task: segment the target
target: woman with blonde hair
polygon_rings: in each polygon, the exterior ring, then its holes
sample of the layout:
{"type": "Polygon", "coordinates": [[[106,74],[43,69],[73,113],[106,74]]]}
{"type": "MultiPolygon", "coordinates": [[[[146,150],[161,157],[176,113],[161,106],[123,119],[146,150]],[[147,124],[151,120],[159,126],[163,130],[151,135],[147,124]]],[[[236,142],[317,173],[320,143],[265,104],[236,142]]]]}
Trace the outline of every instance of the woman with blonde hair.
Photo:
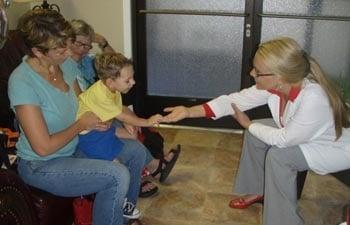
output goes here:
{"type": "Polygon", "coordinates": [[[165,112],[171,112],[164,118],[168,122],[173,122],[185,118],[205,117],[216,119],[224,116],[231,115],[246,129],[242,153],[235,184],[234,192],[245,195],[230,201],[229,206],[233,208],[244,209],[257,202],[264,200],[263,225],[278,225],[282,224],[297,225],[305,224],[297,209],[297,196],[296,179],[298,171],[312,170],[320,175],[344,170],[350,168],[350,133],[349,108],[337,90],[329,80],[315,60],[308,56],[292,38],[282,37],[261,44],[256,52],[250,74],[255,79],[255,85],[239,92],[221,96],[201,105],[190,107],[179,106],[166,108],[165,112]],[[261,120],[251,121],[243,111],[259,106],[267,103],[273,118],[261,120]]]}

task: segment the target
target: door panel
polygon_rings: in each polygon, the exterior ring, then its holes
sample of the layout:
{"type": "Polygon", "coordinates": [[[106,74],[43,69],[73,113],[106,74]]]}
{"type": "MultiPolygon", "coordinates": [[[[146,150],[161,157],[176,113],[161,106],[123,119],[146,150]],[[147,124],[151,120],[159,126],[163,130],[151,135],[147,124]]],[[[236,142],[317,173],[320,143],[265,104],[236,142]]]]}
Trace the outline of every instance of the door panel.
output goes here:
{"type": "Polygon", "coordinates": [[[245,4],[245,0],[234,0],[236,1],[228,0],[174,0],[147,0],[146,3],[146,8],[149,9],[164,9],[187,10],[234,10],[243,11],[245,4]]]}
{"type": "Polygon", "coordinates": [[[263,0],[263,13],[293,14],[313,16],[331,16],[329,15],[338,16],[349,16],[350,1],[346,0],[263,0]]]}
{"type": "Polygon", "coordinates": [[[267,0],[264,3],[262,16],[261,41],[265,41],[277,36],[288,36],[294,38],[306,51],[310,55],[317,60],[325,71],[335,82],[339,82],[341,85],[350,83],[350,66],[349,62],[350,54],[350,19],[349,15],[350,5],[350,1],[338,0],[311,0],[307,1],[301,0],[287,0],[283,1],[267,0]]]}
{"type": "Polygon", "coordinates": [[[311,21],[296,19],[262,18],[262,29],[261,38],[263,42],[277,36],[286,36],[294,38],[312,57],[316,59],[329,76],[335,79],[341,77],[349,79],[350,69],[349,61],[350,55],[350,22],[346,21],[326,21],[322,20],[318,21],[311,21]]]}
{"type": "Polygon", "coordinates": [[[215,16],[173,15],[147,15],[146,19],[147,59],[147,94],[155,96],[183,97],[192,98],[213,98],[222,94],[240,90],[242,57],[243,35],[243,18],[239,18],[215,16]]]}

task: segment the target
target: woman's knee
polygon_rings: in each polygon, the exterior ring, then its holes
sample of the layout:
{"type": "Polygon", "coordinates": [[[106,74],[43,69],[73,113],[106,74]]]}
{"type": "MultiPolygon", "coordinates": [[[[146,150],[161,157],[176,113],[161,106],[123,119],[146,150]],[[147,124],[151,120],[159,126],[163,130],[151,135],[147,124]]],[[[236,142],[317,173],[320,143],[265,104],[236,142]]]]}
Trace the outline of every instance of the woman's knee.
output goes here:
{"type": "Polygon", "coordinates": [[[124,187],[123,189],[127,190],[130,182],[130,174],[128,169],[123,164],[119,163],[112,162],[108,162],[108,164],[105,169],[107,176],[110,180],[111,183],[120,187],[120,188],[124,187]]]}
{"type": "Polygon", "coordinates": [[[272,147],[271,147],[267,153],[265,163],[267,165],[277,164],[276,163],[281,165],[286,164],[287,164],[287,160],[284,153],[284,150],[281,149],[274,146],[272,147]]]}

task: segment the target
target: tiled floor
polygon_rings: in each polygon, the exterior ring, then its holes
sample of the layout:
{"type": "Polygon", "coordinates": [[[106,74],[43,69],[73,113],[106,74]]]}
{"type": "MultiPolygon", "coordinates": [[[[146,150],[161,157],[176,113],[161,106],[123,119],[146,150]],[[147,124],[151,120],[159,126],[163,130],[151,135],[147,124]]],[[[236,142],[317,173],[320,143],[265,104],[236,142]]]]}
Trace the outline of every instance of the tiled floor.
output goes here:
{"type": "MultiPolygon", "coordinates": [[[[236,171],[238,166],[242,141],[242,134],[237,134],[183,129],[159,128],[160,133],[164,136],[166,149],[170,149],[178,144],[182,145],[182,152],[176,165],[170,176],[164,184],[158,184],[160,190],[159,194],[153,197],[139,200],[138,205],[143,214],[142,221],[148,225],[261,225],[262,206],[258,204],[244,210],[235,210],[228,207],[229,201],[233,195],[232,188],[236,171]]],[[[309,172],[305,184],[302,197],[299,203],[307,225],[335,225],[340,223],[343,217],[343,206],[350,203],[350,189],[332,176],[320,176],[309,172]]],[[[287,221],[282,225],[289,225],[287,221]]]]}

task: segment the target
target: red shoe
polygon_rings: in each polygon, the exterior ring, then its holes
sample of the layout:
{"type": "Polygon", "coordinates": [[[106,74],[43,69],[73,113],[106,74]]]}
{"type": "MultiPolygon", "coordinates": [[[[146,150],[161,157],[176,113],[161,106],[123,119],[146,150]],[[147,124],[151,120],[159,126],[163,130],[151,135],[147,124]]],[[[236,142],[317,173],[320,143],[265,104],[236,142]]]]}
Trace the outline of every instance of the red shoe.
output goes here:
{"type": "Polygon", "coordinates": [[[264,196],[260,196],[260,195],[248,201],[241,197],[242,198],[236,198],[231,200],[229,204],[229,207],[239,209],[243,209],[247,208],[251,205],[255,203],[262,202],[262,201],[264,198],[264,196]]]}

